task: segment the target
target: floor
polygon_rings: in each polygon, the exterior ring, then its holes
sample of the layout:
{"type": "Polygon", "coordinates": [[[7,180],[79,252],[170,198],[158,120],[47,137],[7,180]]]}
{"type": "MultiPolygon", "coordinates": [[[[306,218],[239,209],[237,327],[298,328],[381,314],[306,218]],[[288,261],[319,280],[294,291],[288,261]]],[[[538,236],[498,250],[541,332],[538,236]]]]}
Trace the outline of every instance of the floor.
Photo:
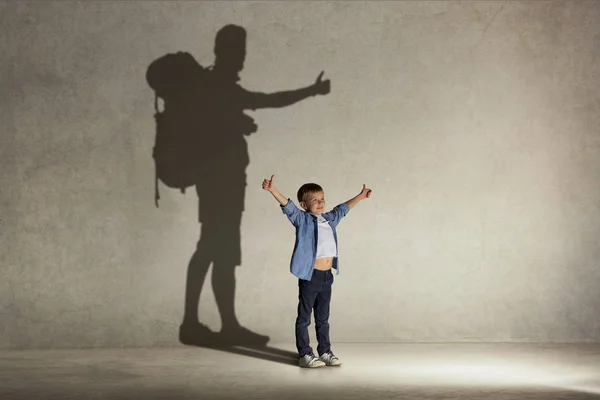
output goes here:
{"type": "Polygon", "coordinates": [[[541,400],[564,399],[600,399],[600,344],[336,344],[334,351],[343,362],[343,366],[312,369],[298,368],[293,344],[282,344],[259,348],[233,348],[223,349],[181,346],[174,348],[143,349],[21,350],[0,352],[0,399],[275,399],[305,399],[318,398],[351,400],[360,399],[532,399],[541,400]]]}

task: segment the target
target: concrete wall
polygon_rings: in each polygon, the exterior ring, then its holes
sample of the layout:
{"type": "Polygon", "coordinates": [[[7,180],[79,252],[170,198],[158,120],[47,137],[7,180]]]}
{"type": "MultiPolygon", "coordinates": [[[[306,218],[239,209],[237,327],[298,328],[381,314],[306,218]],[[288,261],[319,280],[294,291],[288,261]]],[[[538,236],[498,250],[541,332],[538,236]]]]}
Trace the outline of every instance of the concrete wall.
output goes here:
{"type": "MultiPolygon", "coordinates": [[[[0,3],[2,57],[0,109],[1,136],[0,203],[1,211],[0,348],[175,345],[183,313],[187,266],[199,238],[198,199],[192,189],[184,195],[162,186],[160,208],[154,206],[154,170],[151,152],[154,141],[153,94],[144,76],[150,62],[165,53],[188,50],[204,65],[212,64],[214,34],[230,22],[248,29],[247,56],[240,83],[247,89],[268,92],[310,85],[322,69],[333,85],[330,95],[311,98],[288,108],[254,111],[258,132],[246,138],[250,156],[241,233],[242,265],[236,269],[236,314],[243,326],[277,341],[292,341],[298,283],[288,270],[295,232],[270,195],[261,189],[262,179],[275,173],[278,189],[293,199],[300,184],[314,180],[324,187],[329,207],[355,196],[365,183],[374,190],[372,197],[356,206],[339,226],[341,274],[336,276],[331,319],[332,341],[600,341],[600,131],[599,96],[600,5],[597,1],[476,2],[80,2],[0,3]]],[[[200,298],[199,320],[218,332],[221,323],[208,276],[200,298]]]]}

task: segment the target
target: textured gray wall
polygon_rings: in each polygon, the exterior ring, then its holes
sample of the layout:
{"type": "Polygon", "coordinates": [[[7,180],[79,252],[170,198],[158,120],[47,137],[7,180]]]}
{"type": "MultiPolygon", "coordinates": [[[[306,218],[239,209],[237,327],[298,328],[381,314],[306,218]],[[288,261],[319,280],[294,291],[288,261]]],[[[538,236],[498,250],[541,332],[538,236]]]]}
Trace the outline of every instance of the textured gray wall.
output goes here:
{"type": "MultiPolygon", "coordinates": [[[[2,57],[0,110],[2,165],[0,172],[1,230],[0,347],[141,346],[177,344],[177,331],[182,318],[187,265],[199,235],[196,195],[163,188],[160,209],[153,206],[154,174],[151,152],[154,140],[153,95],[143,76],[150,61],[173,50],[190,50],[204,66],[211,64],[214,35],[226,23],[240,24],[248,30],[248,54],[241,82],[244,87],[266,92],[309,85],[323,69],[332,82],[332,94],[310,99],[288,108],[254,112],[260,131],[248,138],[250,160],[242,234],[243,263],[237,270],[236,312],[241,324],[276,341],[293,341],[297,283],[288,270],[294,231],[270,195],[260,189],[261,180],[275,173],[279,189],[291,198],[302,183],[315,180],[324,186],[330,207],[355,196],[366,182],[374,196],[355,207],[339,227],[341,274],[335,279],[332,318],[332,341],[600,341],[600,122],[599,105],[600,2],[591,1],[481,2],[301,2],[285,3],[104,2],[0,3],[2,57]]],[[[200,298],[200,320],[217,331],[221,325],[209,278],[200,298]]]]}

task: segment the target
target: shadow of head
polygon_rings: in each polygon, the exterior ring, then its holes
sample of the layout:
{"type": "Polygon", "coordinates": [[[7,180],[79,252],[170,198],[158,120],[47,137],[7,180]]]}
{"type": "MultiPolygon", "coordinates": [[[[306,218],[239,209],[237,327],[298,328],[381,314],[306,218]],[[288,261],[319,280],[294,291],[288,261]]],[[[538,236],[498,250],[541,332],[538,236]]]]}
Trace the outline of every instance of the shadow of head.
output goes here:
{"type": "Polygon", "coordinates": [[[215,68],[234,73],[240,72],[243,68],[246,55],[246,38],[247,34],[245,29],[239,26],[230,24],[225,26],[218,31],[215,38],[214,52],[215,56],[215,68]]]}

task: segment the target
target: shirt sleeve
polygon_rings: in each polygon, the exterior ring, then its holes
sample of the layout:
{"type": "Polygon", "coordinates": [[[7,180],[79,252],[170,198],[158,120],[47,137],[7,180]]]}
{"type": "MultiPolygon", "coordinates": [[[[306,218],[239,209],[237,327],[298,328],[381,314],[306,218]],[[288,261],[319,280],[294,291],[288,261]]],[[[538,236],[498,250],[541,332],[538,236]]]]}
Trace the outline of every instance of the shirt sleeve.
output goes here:
{"type": "Polygon", "coordinates": [[[326,213],[328,221],[335,226],[339,223],[342,218],[346,216],[350,209],[350,208],[347,204],[343,203],[341,203],[334,208],[330,212],[326,213]]]}
{"type": "Polygon", "coordinates": [[[292,200],[288,198],[288,202],[285,206],[281,205],[282,212],[286,215],[292,224],[297,227],[302,223],[303,219],[303,212],[294,204],[292,200]]]}

